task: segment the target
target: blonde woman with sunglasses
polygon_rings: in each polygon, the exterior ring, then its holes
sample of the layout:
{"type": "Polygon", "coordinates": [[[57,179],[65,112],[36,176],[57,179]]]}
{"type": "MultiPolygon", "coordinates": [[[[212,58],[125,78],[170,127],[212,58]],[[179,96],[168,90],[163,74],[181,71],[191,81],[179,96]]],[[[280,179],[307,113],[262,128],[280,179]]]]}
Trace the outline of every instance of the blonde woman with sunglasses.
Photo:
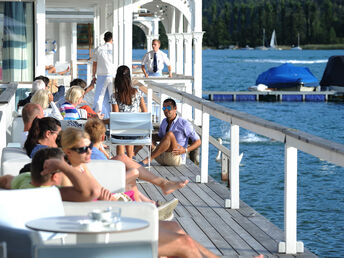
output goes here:
{"type": "MultiPolygon", "coordinates": [[[[83,174],[91,179],[91,180],[96,181],[96,180],[91,173],[88,168],[86,164],[91,161],[91,157],[93,145],[88,134],[80,129],[70,127],[62,132],[61,140],[61,144],[62,148],[66,155],[71,165],[78,170],[83,174]]],[[[151,201],[138,191],[136,184],[134,185],[130,185],[125,193],[131,199],[139,202],[142,201],[151,201]]],[[[102,187],[101,188],[101,193],[97,200],[117,200],[117,195],[112,193],[108,190],[102,187]]],[[[71,185],[70,181],[68,185],[71,185]]],[[[111,173],[111,171],[108,172],[111,173]]]]}

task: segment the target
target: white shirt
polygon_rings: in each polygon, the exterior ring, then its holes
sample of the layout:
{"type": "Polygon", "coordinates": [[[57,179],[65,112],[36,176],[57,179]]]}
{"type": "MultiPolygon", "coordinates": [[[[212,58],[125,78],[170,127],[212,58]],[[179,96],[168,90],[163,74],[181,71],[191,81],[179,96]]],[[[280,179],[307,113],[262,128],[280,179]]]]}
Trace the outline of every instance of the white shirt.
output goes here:
{"type": "Polygon", "coordinates": [[[60,112],[59,109],[54,102],[51,102],[50,104],[51,108],[48,108],[44,110],[43,109],[44,117],[52,117],[58,120],[63,120],[63,117],[60,112]]]}
{"type": "Polygon", "coordinates": [[[98,47],[95,51],[95,53],[93,57],[93,61],[98,63],[97,64],[97,75],[113,75],[115,72],[115,68],[113,62],[113,44],[108,42],[103,45],[98,47]]]}
{"type": "MultiPolygon", "coordinates": [[[[156,52],[157,56],[157,73],[162,73],[163,68],[165,63],[168,66],[170,66],[170,61],[165,53],[160,50],[159,50],[156,52]]],[[[153,66],[154,56],[154,52],[153,50],[146,53],[142,60],[141,65],[146,65],[147,69],[149,73],[153,73],[153,66]]]]}

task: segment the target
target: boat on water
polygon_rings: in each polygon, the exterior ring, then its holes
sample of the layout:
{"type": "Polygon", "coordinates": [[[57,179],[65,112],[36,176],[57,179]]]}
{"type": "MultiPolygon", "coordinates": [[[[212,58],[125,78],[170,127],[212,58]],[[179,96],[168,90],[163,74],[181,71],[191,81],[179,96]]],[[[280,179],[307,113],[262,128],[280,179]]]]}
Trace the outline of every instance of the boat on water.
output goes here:
{"type": "Polygon", "coordinates": [[[248,45],[247,44],[244,48],[240,48],[240,50],[253,50],[253,48],[248,45]]]}
{"type": "Polygon", "coordinates": [[[268,49],[265,45],[265,30],[263,27],[263,33],[262,46],[259,46],[254,49],[258,50],[267,50],[268,49]]]}
{"type": "Polygon", "coordinates": [[[276,34],[275,30],[274,29],[273,31],[270,42],[270,48],[269,46],[268,50],[282,50],[282,49],[278,47],[277,43],[276,34]]]}
{"type": "Polygon", "coordinates": [[[266,85],[268,89],[287,91],[315,91],[317,86],[319,86],[319,82],[318,80],[307,67],[303,67],[295,66],[289,63],[285,63],[277,67],[273,67],[262,73],[258,77],[256,81],[256,85],[262,84],[266,85]]]}
{"type": "Polygon", "coordinates": [[[300,46],[300,35],[298,32],[298,42],[297,46],[291,48],[291,50],[302,50],[302,48],[300,46]]]}
{"type": "Polygon", "coordinates": [[[331,56],[328,60],[327,64],[322,77],[320,84],[322,90],[333,90],[339,92],[344,92],[344,72],[343,74],[344,68],[344,56],[331,56]]]}

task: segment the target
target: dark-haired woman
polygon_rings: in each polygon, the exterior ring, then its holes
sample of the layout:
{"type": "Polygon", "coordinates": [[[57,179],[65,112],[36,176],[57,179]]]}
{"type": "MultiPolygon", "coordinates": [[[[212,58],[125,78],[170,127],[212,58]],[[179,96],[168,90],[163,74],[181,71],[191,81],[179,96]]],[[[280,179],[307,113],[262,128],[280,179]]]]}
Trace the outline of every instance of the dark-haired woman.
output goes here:
{"type": "MultiPolygon", "coordinates": [[[[132,86],[132,82],[130,74],[130,70],[127,66],[123,65],[118,67],[117,72],[115,79],[114,84],[115,91],[112,97],[112,110],[115,112],[147,112],[147,110],[142,93],[139,89],[132,86]]],[[[133,146],[126,146],[126,149],[128,157],[131,158],[134,156],[134,150],[133,146]]],[[[117,154],[119,155],[124,154],[124,146],[117,146],[117,154]]]]}
{"type": "Polygon", "coordinates": [[[57,119],[50,117],[45,117],[40,119],[36,118],[33,122],[31,127],[29,131],[27,139],[24,145],[27,155],[32,158],[36,152],[40,149],[48,147],[57,147],[56,140],[58,135],[61,130],[61,123],[57,119]]]}

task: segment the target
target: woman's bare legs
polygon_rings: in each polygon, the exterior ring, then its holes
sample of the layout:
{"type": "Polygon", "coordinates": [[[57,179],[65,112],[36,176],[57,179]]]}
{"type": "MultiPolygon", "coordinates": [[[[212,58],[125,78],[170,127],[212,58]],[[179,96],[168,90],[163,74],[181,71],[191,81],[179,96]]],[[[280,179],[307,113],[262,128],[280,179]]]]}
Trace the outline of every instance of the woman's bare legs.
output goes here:
{"type": "Polygon", "coordinates": [[[173,221],[159,221],[159,239],[158,256],[174,256],[190,258],[199,257],[217,257],[217,256],[204,247],[194,240],[182,230],[178,223],[173,221]]]}
{"type": "Polygon", "coordinates": [[[133,169],[128,169],[126,172],[126,189],[127,191],[131,190],[134,191],[134,195],[135,201],[141,202],[139,201],[146,202],[151,202],[155,204],[155,202],[144,195],[138,189],[136,183],[136,179],[138,178],[139,172],[137,169],[131,168],[133,169]]]}
{"type": "Polygon", "coordinates": [[[125,148],[126,146],[126,151],[127,155],[130,159],[134,158],[132,157],[135,156],[134,151],[134,146],[132,145],[126,145],[125,148]]]}
{"type": "Polygon", "coordinates": [[[160,187],[163,193],[166,195],[171,193],[178,189],[182,188],[189,182],[188,180],[182,181],[176,182],[178,181],[171,181],[155,175],[145,168],[133,160],[129,158],[125,155],[118,155],[114,157],[114,159],[119,160],[125,163],[127,170],[132,169],[136,169],[140,172],[138,178],[151,183],[160,187]]]}
{"type": "Polygon", "coordinates": [[[116,155],[125,155],[125,146],[123,145],[117,145],[116,150],[116,155]]]}

